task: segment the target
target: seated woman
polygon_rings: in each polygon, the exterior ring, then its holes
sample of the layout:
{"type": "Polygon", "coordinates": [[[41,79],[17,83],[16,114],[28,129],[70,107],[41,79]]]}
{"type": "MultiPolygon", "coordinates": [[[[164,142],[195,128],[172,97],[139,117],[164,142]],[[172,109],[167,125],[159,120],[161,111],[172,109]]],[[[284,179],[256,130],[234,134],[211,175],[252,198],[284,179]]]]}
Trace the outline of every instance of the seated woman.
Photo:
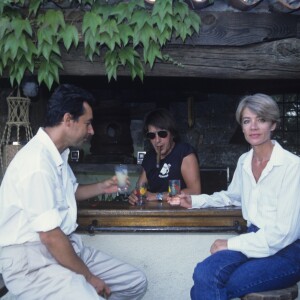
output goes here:
{"type": "MultiPolygon", "coordinates": [[[[164,109],[157,109],[147,114],[144,120],[144,134],[150,141],[153,147],[145,156],[142,163],[142,171],[137,182],[144,182],[148,183],[147,201],[158,200],[166,200],[168,195],[168,185],[170,179],[180,179],[181,183],[181,188],[185,193],[192,194],[197,194],[201,193],[200,174],[198,161],[196,153],[192,146],[186,143],[180,143],[175,121],[170,112],[164,109]]],[[[129,201],[133,206],[138,201],[134,190],[129,197],[129,201]]]]}
{"type": "Polygon", "coordinates": [[[271,139],[271,135],[280,119],[279,109],[276,102],[269,96],[262,94],[247,96],[240,102],[236,112],[236,119],[241,126],[246,140],[251,145],[252,149],[240,157],[231,183],[226,191],[217,192],[209,196],[204,194],[193,196],[180,194],[181,206],[188,208],[218,207],[232,205],[241,205],[243,216],[249,228],[247,233],[227,239],[217,239],[210,248],[211,255],[196,266],[193,276],[194,284],[191,290],[191,299],[195,300],[214,299],[230,299],[243,296],[248,293],[285,288],[294,284],[300,280],[300,184],[300,158],[284,149],[275,141],[271,139]]]}

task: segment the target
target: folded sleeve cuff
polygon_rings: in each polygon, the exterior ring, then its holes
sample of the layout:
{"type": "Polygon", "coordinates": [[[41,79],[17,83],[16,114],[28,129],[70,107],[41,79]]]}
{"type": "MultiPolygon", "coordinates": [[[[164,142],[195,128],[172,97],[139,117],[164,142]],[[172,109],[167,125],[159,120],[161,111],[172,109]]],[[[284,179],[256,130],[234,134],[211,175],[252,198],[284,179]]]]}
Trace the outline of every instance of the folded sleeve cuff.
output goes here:
{"type": "Polygon", "coordinates": [[[204,196],[205,195],[193,195],[191,196],[192,202],[192,208],[204,208],[206,205],[206,200],[204,196]]]}
{"type": "Polygon", "coordinates": [[[56,209],[52,209],[40,215],[36,218],[35,218],[33,222],[31,222],[31,228],[36,232],[44,231],[48,231],[53,229],[61,225],[62,221],[61,217],[59,213],[56,209]]]}
{"type": "Polygon", "coordinates": [[[241,246],[239,236],[235,236],[237,237],[232,237],[228,239],[227,244],[228,250],[242,251],[241,250],[241,246]]]}

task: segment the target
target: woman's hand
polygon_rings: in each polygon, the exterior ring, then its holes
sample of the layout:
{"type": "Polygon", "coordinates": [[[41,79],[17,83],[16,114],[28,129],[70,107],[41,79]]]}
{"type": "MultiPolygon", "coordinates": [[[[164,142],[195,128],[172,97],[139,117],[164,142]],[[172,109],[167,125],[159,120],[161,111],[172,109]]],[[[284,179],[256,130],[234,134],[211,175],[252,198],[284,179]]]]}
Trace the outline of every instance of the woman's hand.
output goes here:
{"type": "Polygon", "coordinates": [[[136,205],[138,200],[137,195],[136,197],[136,193],[137,193],[135,189],[131,192],[131,193],[128,198],[130,204],[132,205],[136,205]]]}
{"type": "Polygon", "coordinates": [[[210,249],[211,254],[213,254],[219,251],[228,249],[228,244],[226,239],[217,239],[212,245],[210,249]]]}
{"type": "Polygon", "coordinates": [[[181,193],[181,194],[171,197],[168,196],[167,198],[167,202],[172,205],[171,202],[180,202],[180,206],[187,208],[191,208],[192,207],[192,203],[191,196],[182,192],[181,193]]]}
{"type": "MultiPolygon", "coordinates": [[[[130,204],[132,205],[136,205],[136,204],[138,200],[137,196],[135,195],[137,194],[136,190],[133,190],[129,196],[128,199],[130,204]]],[[[156,195],[156,193],[147,192],[146,196],[146,200],[148,201],[152,201],[157,200],[156,195]]]]}
{"type": "Polygon", "coordinates": [[[152,201],[157,200],[157,196],[156,198],[157,193],[155,193],[147,192],[146,196],[146,200],[148,201],[152,201]]]}

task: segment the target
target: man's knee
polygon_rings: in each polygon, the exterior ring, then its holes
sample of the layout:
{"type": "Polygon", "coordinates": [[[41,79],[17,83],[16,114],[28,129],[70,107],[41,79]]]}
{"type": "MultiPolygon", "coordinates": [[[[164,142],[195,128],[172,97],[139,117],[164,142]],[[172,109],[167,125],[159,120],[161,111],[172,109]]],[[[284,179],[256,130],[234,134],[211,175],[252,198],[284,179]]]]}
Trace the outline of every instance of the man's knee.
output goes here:
{"type": "Polygon", "coordinates": [[[148,286],[148,283],[146,275],[141,271],[139,270],[137,270],[136,283],[135,287],[134,288],[136,293],[143,294],[145,294],[148,286]]]}

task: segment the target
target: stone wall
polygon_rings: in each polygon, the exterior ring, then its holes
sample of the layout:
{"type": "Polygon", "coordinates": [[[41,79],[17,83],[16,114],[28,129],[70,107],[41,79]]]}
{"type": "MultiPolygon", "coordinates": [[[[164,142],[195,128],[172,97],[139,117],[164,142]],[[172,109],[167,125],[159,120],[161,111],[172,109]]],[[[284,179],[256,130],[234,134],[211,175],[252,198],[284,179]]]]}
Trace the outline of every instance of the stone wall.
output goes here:
{"type": "MultiPolygon", "coordinates": [[[[169,109],[175,117],[182,141],[188,142],[194,146],[197,151],[201,168],[220,168],[229,167],[231,177],[238,159],[241,154],[249,150],[249,145],[245,142],[238,124],[235,119],[235,110],[242,95],[217,94],[209,93],[199,94],[193,104],[194,125],[189,128],[188,121],[188,106],[187,101],[170,101],[170,99],[163,101],[151,101],[149,95],[139,101],[135,99],[131,103],[127,98],[124,102],[124,106],[128,108],[131,114],[131,124],[130,129],[134,145],[134,151],[133,156],[136,158],[137,151],[142,151],[149,148],[149,142],[144,139],[142,131],[143,118],[146,112],[156,107],[164,107],[169,109]]],[[[30,112],[30,118],[34,134],[42,124],[44,113],[49,93],[42,90],[39,94],[39,99],[34,99],[31,105],[30,112]]],[[[2,88],[0,91],[0,131],[1,137],[3,132],[7,116],[7,109],[6,98],[11,92],[11,88],[2,88]]],[[[89,154],[89,144],[84,147],[85,155],[89,154]]],[[[107,99],[100,92],[97,99],[107,99]]],[[[288,142],[285,142],[285,147],[289,148],[288,142]]]]}
{"type": "MultiPolygon", "coordinates": [[[[180,135],[182,141],[190,143],[197,151],[201,168],[218,168],[229,167],[232,174],[239,156],[250,148],[243,140],[238,144],[230,142],[238,129],[238,125],[235,119],[235,109],[240,98],[223,95],[212,95],[207,96],[205,100],[194,103],[194,113],[195,121],[191,129],[188,125],[188,107],[186,102],[171,102],[168,106],[176,119],[180,135]]],[[[135,147],[135,151],[141,151],[148,148],[148,143],[144,140],[141,132],[142,124],[142,119],[134,119],[131,124],[132,138],[133,136],[135,147]]]]}

